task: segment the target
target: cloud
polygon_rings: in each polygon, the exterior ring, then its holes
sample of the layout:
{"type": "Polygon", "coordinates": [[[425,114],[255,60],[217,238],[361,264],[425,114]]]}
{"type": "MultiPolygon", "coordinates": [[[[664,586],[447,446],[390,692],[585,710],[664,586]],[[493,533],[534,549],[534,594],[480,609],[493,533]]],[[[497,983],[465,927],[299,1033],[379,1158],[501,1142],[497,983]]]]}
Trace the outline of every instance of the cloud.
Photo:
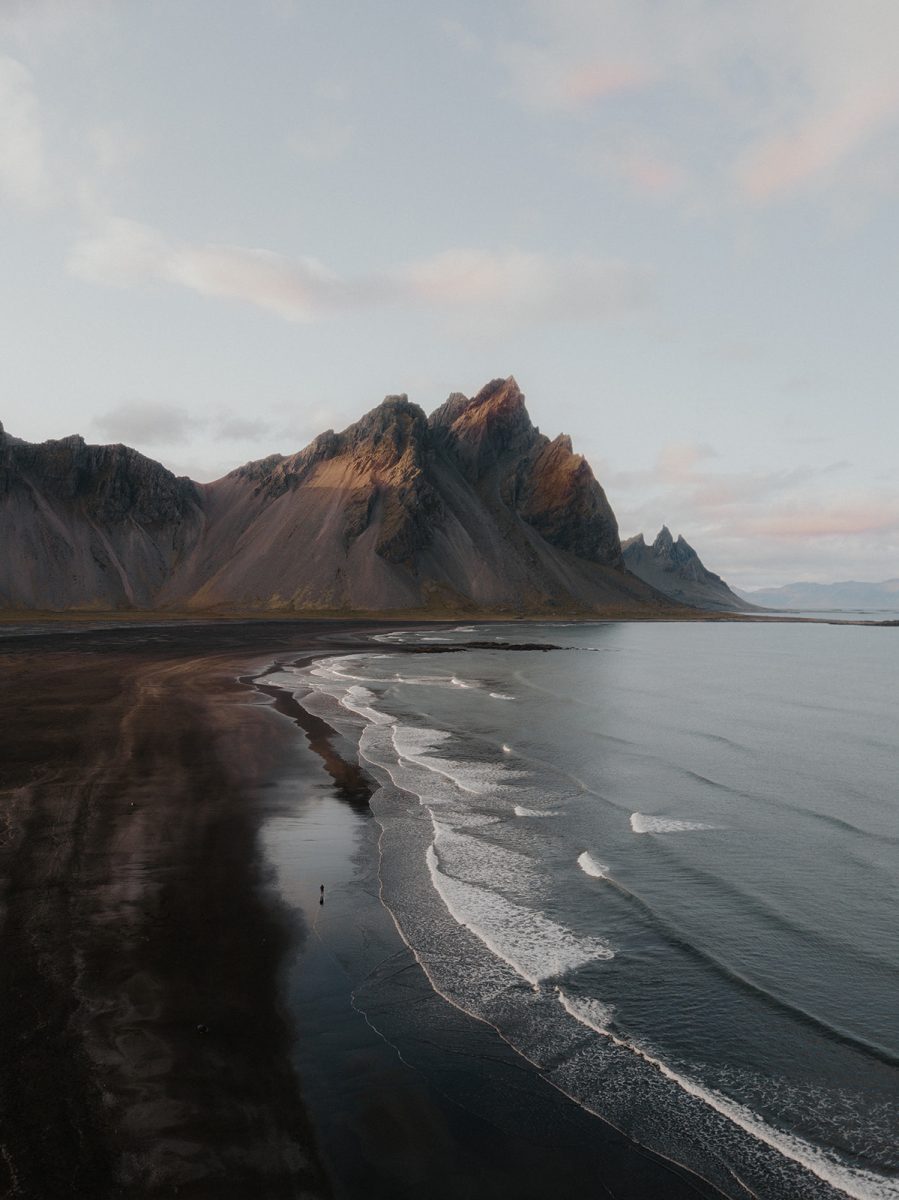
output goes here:
{"type": "Polygon", "coordinates": [[[42,208],[50,202],[50,190],[38,102],[35,93],[31,74],[23,64],[10,57],[0,56],[0,192],[15,203],[25,208],[42,208]]]}
{"type": "Polygon", "coordinates": [[[616,156],[607,156],[604,164],[606,172],[621,179],[635,193],[649,197],[669,196],[683,189],[687,182],[686,172],[682,167],[661,157],[637,150],[628,150],[616,156]]]}
{"type": "Polygon", "coordinates": [[[620,93],[641,90],[654,81],[650,70],[632,62],[609,61],[568,63],[554,60],[550,55],[530,47],[514,45],[503,50],[501,57],[514,76],[530,79],[530,87],[520,89],[521,96],[530,107],[568,110],[574,110],[589,102],[614,96],[620,93]]]}
{"type": "Polygon", "coordinates": [[[228,246],[179,246],[165,254],[160,265],[159,278],[207,296],[242,300],[292,321],[309,321],[326,312],[351,302],[351,296],[338,278],[313,258],[286,259],[267,250],[228,246]]]}
{"type": "Polygon", "coordinates": [[[165,403],[149,401],[136,401],[122,404],[94,418],[92,424],[101,434],[113,441],[128,444],[175,445],[183,441],[197,430],[200,424],[182,409],[165,403]]]}
{"type": "Polygon", "coordinates": [[[877,534],[888,532],[899,534],[899,497],[886,491],[869,490],[863,493],[844,493],[825,505],[812,505],[792,502],[776,508],[759,517],[749,517],[741,525],[749,535],[788,541],[877,534]]]}
{"type": "Polygon", "coordinates": [[[690,480],[694,477],[695,469],[700,462],[716,457],[716,452],[707,444],[687,443],[667,443],[658,455],[656,476],[669,483],[690,480]]]}
{"type": "Polygon", "coordinates": [[[602,152],[593,158],[612,177],[647,195],[680,192],[688,180],[696,180],[695,200],[737,198],[753,206],[770,204],[841,181],[850,190],[859,174],[895,187],[897,168],[893,138],[899,125],[899,7],[891,0],[860,0],[850,5],[834,0],[794,0],[778,6],[751,0],[739,5],[703,0],[530,0],[515,37],[497,41],[494,49],[512,92],[524,105],[574,117],[583,124],[589,145],[599,143],[602,152]],[[640,144],[661,135],[671,143],[664,157],[647,156],[640,144]],[[632,160],[615,142],[624,127],[635,147],[632,160]],[[884,180],[883,155],[893,163],[884,180]]]}
{"type": "Polygon", "coordinates": [[[110,218],[74,244],[67,263],[71,272],[90,282],[126,287],[150,280],[177,285],[202,295],[243,301],[294,322],[311,322],[340,312],[398,306],[453,316],[476,326],[484,323],[523,324],[545,321],[593,320],[640,307],[651,300],[652,280],[646,272],[623,263],[580,258],[561,258],[517,250],[453,249],[374,274],[344,279],[313,258],[290,259],[267,250],[209,244],[203,245],[175,242],[150,227],[124,218],[110,218]]]}
{"type": "Polygon", "coordinates": [[[96,232],[77,241],[69,255],[68,268],[77,276],[91,282],[122,287],[152,280],[178,285],[202,295],[242,300],[292,321],[308,321],[348,302],[346,290],[336,277],[313,259],[290,260],[264,250],[230,246],[177,244],[145,224],[122,218],[111,218],[102,223],[96,232]]]}
{"type": "Polygon", "coordinates": [[[187,411],[183,406],[153,400],[135,400],[124,402],[93,418],[91,425],[103,439],[139,448],[149,448],[152,454],[169,447],[177,447],[179,454],[190,453],[191,448],[203,447],[207,452],[211,443],[235,443],[239,460],[220,470],[221,475],[248,457],[278,451],[293,453],[326,429],[348,423],[339,412],[319,404],[269,406],[265,412],[236,413],[227,408],[201,413],[187,411]]]}
{"type": "Polygon", "coordinates": [[[742,586],[765,586],[805,577],[827,582],[842,574],[878,574],[877,563],[882,563],[883,578],[892,573],[899,554],[899,491],[893,486],[849,487],[845,482],[848,462],[833,462],[822,467],[730,472],[717,464],[714,449],[700,443],[672,443],[663,447],[651,468],[634,471],[599,470],[598,474],[617,513],[623,536],[642,531],[650,540],[663,523],[690,541],[708,568],[723,575],[728,582],[742,586]]]}
{"type": "Polygon", "coordinates": [[[216,422],[215,433],[216,439],[231,441],[256,441],[271,435],[272,427],[270,420],[263,418],[228,415],[223,415],[216,422]]]}
{"type": "Polygon", "coordinates": [[[149,278],[160,277],[170,250],[162,235],[141,223],[121,218],[112,218],[105,221],[97,233],[83,237],[75,243],[69,255],[67,265],[72,273],[83,279],[112,286],[126,286],[149,278]]]}
{"type": "Polygon", "coordinates": [[[611,488],[619,488],[625,495],[640,496],[644,503],[655,504],[658,498],[652,496],[653,491],[663,490],[665,503],[673,502],[697,515],[712,511],[716,512],[726,505],[767,503],[777,494],[794,489],[842,470],[847,464],[835,463],[820,467],[804,467],[772,471],[730,471],[705,469],[702,465],[718,458],[717,452],[706,443],[672,442],[661,447],[652,468],[632,471],[608,470],[602,475],[611,488]]]}
{"type": "Polygon", "coordinates": [[[646,305],[652,296],[652,283],[648,274],[624,263],[583,258],[560,258],[519,250],[493,251],[466,249],[453,249],[403,267],[395,276],[398,293],[442,311],[489,313],[504,323],[532,323],[549,320],[567,321],[599,318],[646,305]]]}
{"type": "Polygon", "coordinates": [[[899,85],[884,86],[876,82],[872,87],[860,89],[856,94],[844,96],[829,111],[813,113],[797,127],[785,133],[772,134],[753,142],[734,164],[734,175],[740,188],[751,200],[763,203],[795,191],[817,179],[828,179],[844,160],[873,141],[879,132],[895,122],[899,111],[899,85]]]}

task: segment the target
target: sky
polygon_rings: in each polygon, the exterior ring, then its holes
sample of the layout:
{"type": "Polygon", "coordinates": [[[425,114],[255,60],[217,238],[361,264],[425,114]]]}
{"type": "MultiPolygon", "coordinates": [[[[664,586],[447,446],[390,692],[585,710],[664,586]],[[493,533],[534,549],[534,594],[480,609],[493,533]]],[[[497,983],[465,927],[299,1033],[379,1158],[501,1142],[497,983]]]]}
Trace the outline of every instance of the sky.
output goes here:
{"type": "Polygon", "coordinates": [[[89,442],[124,442],[192,478],[209,481],[250,459],[298,450],[326,428],[343,428],[391,394],[404,393],[430,412],[456,390],[472,395],[491,379],[514,374],[543,433],[568,432],[606,490],[623,534],[681,532],[711,568],[737,587],[899,576],[899,419],[895,391],[899,322],[899,4],[892,0],[444,0],[0,0],[0,415],[7,432],[34,442],[80,432],[89,442]]]}

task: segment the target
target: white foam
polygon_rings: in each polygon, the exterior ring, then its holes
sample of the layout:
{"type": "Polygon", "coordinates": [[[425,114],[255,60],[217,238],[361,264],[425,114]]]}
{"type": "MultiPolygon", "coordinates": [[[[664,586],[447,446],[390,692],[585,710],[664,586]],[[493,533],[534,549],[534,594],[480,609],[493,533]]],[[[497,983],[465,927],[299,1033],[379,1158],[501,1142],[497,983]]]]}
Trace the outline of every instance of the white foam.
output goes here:
{"type": "Polygon", "coordinates": [[[393,738],[395,749],[400,756],[415,761],[422,755],[435,752],[442,745],[450,740],[452,736],[449,732],[427,727],[396,723],[393,728],[393,738]]]}
{"type": "MultiPolygon", "coordinates": [[[[615,956],[605,940],[580,937],[536,911],[516,903],[486,887],[459,879],[446,872],[453,868],[452,840],[444,829],[445,871],[434,843],[427,849],[427,865],[432,885],[454,919],[469,929],[487,948],[533,986],[593,960],[615,956]]],[[[624,1041],[609,1030],[614,1011],[597,999],[570,997],[558,989],[559,1002],[572,1018],[623,1049],[634,1054],[668,1080],[755,1139],[799,1165],[853,1200],[899,1200],[899,1181],[843,1163],[836,1155],[768,1125],[758,1113],[718,1091],[675,1071],[645,1047],[624,1041]]],[[[389,733],[383,723],[365,725],[360,750],[368,750],[373,762],[391,761],[398,752],[396,729],[403,729],[418,737],[419,752],[412,762],[436,753],[437,761],[419,762],[421,769],[442,775],[467,791],[449,769],[466,765],[439,758],[440,750],[451,735],[440,731],[397,726],[389,733]]],[[[329,665],[319,672],[322,660],[308,673],[316,676],[315,688],[368,720],[374,720],[365,711],[377,697],[367,689],[346,684],[373,682],[329,665]]],[[[632,813],[631,826],[634,833],[664,834],[715,829],[713,825],[691,820],[632,813]]],[[[293,690],[298,681],[289,668],[269,682],[293,690]]],[[[554,814],[515,806],[516,816],[549,816],[554,814]]],[[[444,687],[466,685],[444,677],[438,681],[444,687]]],[[[443,808],[453,823],[461,824],[456,813],[443,808]]],[[[590,857],[586,851],[578,859],[579,867],[591,874],[580,860],[590,857]]],[[[407,774],[420,780],[423,771],[412,769],[407,774]]],[[[384,641],[403,637],[396,633],[385,636],[384,641]]]]}
{"type": "Polygon", "coordinates": [[[595,878],[607,878],[608,867],[598,862],[586,851],[578,855],[577,864],[584,873],[595,878]]]}
{"type": "Polygon", "coordinates": [[[282,688],[294,694],[297,690],[304,689],[305,677],[296,670],[282,665],[278,670],[259,677],[256,681],[264,685],[282,688]]]}
{"type": "Polygon", "coordinates": [[[582,1024],[603,1035],[612,1037],[609,1028],[614,1012],[613,1007],[591,997],[574,997],[566,995],[561,988],[557,988],[556,992],[563,1007],[582,1024]]]}
{"type": "Polygon", "coordinates": [[[437,853],[433,843],[427,850],[427,864],[433,886],[456,921],[467,928],[493,953],[533,986],[597,959],[608,959],[614,956],[607,942],[594,938],[579,938],[568,929],[550,920],[541,913],[511,902],[495,892],[457,879],[441,871],[437,853]]]}
{"type": "Polygon", "coordinates": [[[531,817],[542,818],[556,816],[556,812],[549,810],[537,810],[518,805],[514,805],[514,814],[519,817],[531,817]]]}
{"type": "Polygon", "coordinates": [[[512,753],[511,749],[507,744],[503,743],[502,748],[503,753],[507,754],[512,753]]]}
{"type": "Polygon", "coordinates": [[[385,771],[395,786],[413,795],[421,805],[430,810],[452,806],[458,801],[458,790],[448,781],[433,773],[422,769],[407,760],[397,759],[389,726],[368,725],[363,731],[359,741],[360,753],[365,761],[385,771]]]}
{"type": "MultiPolygon", "coordinates": [[[[454,831],[476,827],[478,828],[491,825],[497,825],[501,818],[481,813],[454,811],[445,815],[441,814],[441,820],[446,822],[445,828],[454,831]]],[[[519,858],[525,857],[515,854],[519,858]]]]}
{"type": "Polygon", "coordinates": [[[352,683],[359,683],[363,684],[375,682],[370,676],[352,674],[349,668],[365,662],[369,655],[350,655],[343,657],[335,657],[318,660],[309,671],[310,676],[331,682],[352,683]]]}
{"type": "Polygon", "coordinates": [[[651,815],[634,812],[629,819],[633,833],[640,834],[675,833],[716,829],[716,826],[692,820],[651,815]]]}
{"type": "Polygon", "coordinates": [[[468,690],[474,689],[478,686],[474,683],[460,679],[453,675],[451,681],[453,686],[468,690]]]}
{"type": "Polygon", "coordinates": [[[438,751],[453,736],[444,731],[407,725],[397,724],[393,730],[393,740],[397,755],[403,759],[447,779],[463,791],[473,795],[483,795],[497,791],[497,783],[489,778],[483,764],[471,764],[444,757],[438,751]]]}
{"type": "Polygon", "coordinates": [[[411,686],[427,686],[447,688],[455,686],[465,686],[456,684],[445,676],[433,675],[425,675],[413,677],[402,676],[398,671],[393,677],[393,682],[411,686]]]}
{"type": "Polygon", "coordinates": [[[514,696],[502,693],[492,692],[489,694],[491,698],[504,701],[513,701],[516,699],[514,696]]]}
{"type": "Polygon", "coordinates": [[[375,724],[382,725],[392,724],[393,718],[372,706],[371,702],[376,700],[377,696],[368,689],[360,685],[352,685],[340,700],[340,704],[347,710],[354,713],[375,724]]]}
{"type": "Polygon", "coordinates": [[[822,1180],[855,1200],[899,1200],[899,1182],[866,1170],[851,1167],[841,1162],[831,1153],[813,1145],[790,1133],[772,1128],[753,1110],[725,1096],[714,1088],[706,1087],[675,1071],[640,1045],[626,1041],[609,1030],[611,1011],[599,1001],[576,999],[557,988],[557,994],[564,1009],[580,1023],[609,1039],[616,1045],[633,1053],[687,1093],[704,1103],[754,1138],[800,1165],[822,1180]]]}
{"type": "Polygon", "coordinates": [[[544,881],[532,860],[526,855],[499,845],[493,841],[486,841],[467,831],[493,823],[495,819],[482,814],[454,813],[442,814],[439,822],[432,817],[435,833],[434,844],[443,870],[455,880],[481,887],[502,889],[505,894],[517,895],[526,900],[538,890],[544,881]]]}

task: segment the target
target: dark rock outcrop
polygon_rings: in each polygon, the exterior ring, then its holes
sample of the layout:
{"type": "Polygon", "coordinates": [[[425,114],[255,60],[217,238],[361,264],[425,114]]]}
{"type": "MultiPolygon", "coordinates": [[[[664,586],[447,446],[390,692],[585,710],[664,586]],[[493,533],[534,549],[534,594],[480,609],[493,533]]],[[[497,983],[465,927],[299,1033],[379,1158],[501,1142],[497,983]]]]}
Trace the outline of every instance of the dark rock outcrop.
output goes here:
{"type": "Polygon", "coordinates": [[[513,377],[506,380],[494,380],[471,400],[456,393],[431,416],[429,424],[447,454],[488,503],[504,506],[536,530],[547,543],[585,559],[607,565],[620,565],[621,551],[616,520],[603,491],[583,456],[574,454],[569,436],[561,435],[552,441],[531,424],[522,393],[513,377]]]}
{"type": "Polygon", "coordinates": [[[110,608],[151,606],[179,563],[194,546],[203,528],[202,490],[187,478],[178,478],[159,464],[122,445],[89,446],[78,435],[34,446],[0,432],[0,525],[3,553],[0,563],[0,606],[12,608],[110,608]]]}
{"type": "Polygon", "coordinates": [[[7,553],[0,565],[0,606],[42,609],[138,607],[303,610],[595,611],[639,605],[664,606],[665,600],[624,569],[615,517],[589,466],[564,435],[551,441],[533,426],[515,379],[493,381],[473,398],[455,394],[429,418],[405,396],[392,396],[342,433],[327,431],[296,455],[274,455],[239,468],[211,485],[195,485],[123,446],[90,447],[77,437],[32,446],[0,434],[0,517],[7,553]]]}
{"type": "Polygon", "coordinates": [[[663,526],[652,545],[647,546],[642,533],[625,541],[622,545],[624,564],[634,575],[677,602],[696,608],[729,611],[746,611],[754,607],[737,596],[719,576],[711,572],[704,566],[696,552],[681,535],[675,541],[667,527],[663,526]]]}

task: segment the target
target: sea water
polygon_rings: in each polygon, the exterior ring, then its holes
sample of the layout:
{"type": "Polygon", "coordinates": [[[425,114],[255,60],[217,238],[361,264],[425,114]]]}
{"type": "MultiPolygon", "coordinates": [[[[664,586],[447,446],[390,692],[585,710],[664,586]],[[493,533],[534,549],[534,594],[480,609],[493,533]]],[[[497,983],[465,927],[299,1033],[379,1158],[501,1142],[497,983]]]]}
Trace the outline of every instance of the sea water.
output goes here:
{"type": "Polygon", "coordinates": [[[380,835],[381,896],[437,992],[488,1023],[555,1086],[644,1145],[702,1175],[729,1196],[797,1200],[840,1196],[884,1200],[899,1198],[899,731],[895,713],[899,634],[888,628],[734,622],[484,626],[385,634],[377,651],[335,657],[270,677],[356,744],[360,761],[380,786],[371,800],[380,835]],[[503,649],[524,642],[560,647],[546,651],[503,649]],[[459,651],[409,654],[404,647],[445,649],[457,643],[459,651]],[[469,641],[494,641],[496,649],[463,649],[469,641]]]}

